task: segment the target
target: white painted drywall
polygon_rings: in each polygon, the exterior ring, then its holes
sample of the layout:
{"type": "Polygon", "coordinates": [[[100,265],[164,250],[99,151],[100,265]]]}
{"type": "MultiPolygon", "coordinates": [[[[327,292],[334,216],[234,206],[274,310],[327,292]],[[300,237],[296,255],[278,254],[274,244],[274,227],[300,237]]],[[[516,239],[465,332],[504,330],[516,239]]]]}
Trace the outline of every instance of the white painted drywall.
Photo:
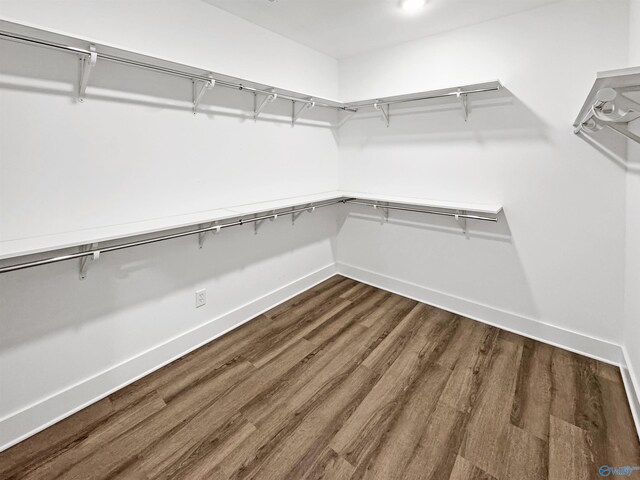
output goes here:
{"type": "Polygon", "coordinates": [[[105,43],[229,75],[322,97],[335,98],[338,92],[337,60],[273,33],[199,0],[1,0],[0,5],[0,18],[59,31],[101,43],[105,43]]]}
{"type": "Polygon", "coordinates": [[[573,122],[598,71],[627,66],[628,56],[628,2],[567,1],[340,61],[340,95],[345,99],[404,93],[500,78],[512,95],[470,98],[470,119],[465,123],[458,103],[441,103],[420,115],[403,115],[399,108],[391,109],[391,126],[386,129],[379,115],[345,124],[340,134],[340,173],[341,189],[504,205],[505,216],[497,226],[470,221],[468,239],[451,219],[391,213],[391,222],[381,225],[380,216],[365,210],[346,219],[339,234],[338,261],[409,283],[462,300],[469,301],[614,343],[621,342],[624,290],[625,170],[572,133],[573,122]],[[603,25],[616,26],[597,36],[603,25]]]}
{"type": "MultiPolygon", "coordinates": [[[[0,237],[5,240],[117,224],[336,189],[338,150],[331,130],[299,124],[293,129],[284,117],[253,122],[237,106],[252,110],[252,95],[216,88],[203,99],[203,113],[192,116],[190,81],[100,61],[92,75],[85,104],[74,101],[78,70],[75,56],[15,43],[1,42],[0,51],[0,237]]],[[[293,227],[288,217],[264,224],[256,236],[251,226],[226,230],[208,239],[201,251],[194,237],[103,255],[84,281],[78,281],[78,262],[67,262],[0,276],[0,421],[214,320],[209,332],[219,333],[229,327],[229,320],[215,320],[245,305],[261,304],[259,299],[334,263],[335,211],[329,209],[302,216],[293,227]],[[207,288],[207,306],[195,309],[195,290],[207,288]]],[[[151,2],[51,1],[2,1],[0,15],[101,40],[297,90],[331,96],[336,94],[337,62],[196,0],[151,2]]],[[[90,399],[74,396],[74,408],[90,399]]],[[[9,439],[0,425],[0,446],[9,439]]],[[[130,379],[145,372],[132,371],[130,379]]],[[[157,365],[170,359],[157,357],[157,365]]]]}
{"type": "MultiPolygon", "coordinates": [[[[625,324],[623,345],[625,350],[627,365],[635,383],[637,401],[640,401],[640,146],[630,140],[628,154],[629,169],[627,175],[627,189],[626,260],[626,273],[625,324]]],[[[640,66],[640,0],[632,0],[630,6],[629,25],[630,37],[629,66],[640,66]]],[[[629,129],[640,135],[640,119],[629,125],[629,129]]],[[[640,426],[640,417],[637,422],[640,426]]]]}

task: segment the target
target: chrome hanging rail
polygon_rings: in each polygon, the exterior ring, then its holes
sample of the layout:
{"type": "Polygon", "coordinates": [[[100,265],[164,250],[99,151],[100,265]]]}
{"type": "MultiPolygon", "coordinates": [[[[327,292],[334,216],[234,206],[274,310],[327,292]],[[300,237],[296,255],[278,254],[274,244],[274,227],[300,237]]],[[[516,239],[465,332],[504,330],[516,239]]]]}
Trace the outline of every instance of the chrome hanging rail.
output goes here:
{"type": "Polygon", "coordinates": [[[313,211],[317,208],[349,203],[358,205],[369,206],[383,210],[388,220],[388,210],[393,210],[452,217],[459,222],[465,234],[467,229],[466,224],[467,219],[484,221],[497,222],[499,217],[494,217],[471,214],[466,210],[462,208],[442,207],[442,210],[437,210],[398,205],[392,205],[393,202],[370,201],[353,197],[343,197],[321,202],[311,202],[303,206],[293,207],[283,207],[272,210],[266,214],[252,214],[255,216],[238,216],[236,220],[225,223],[216,223],[206,227],[201,226],[187,230],[99,248],[95,242],[90,245],[79,246],[82,250],[78,252],[0,267],[0,274],[70,260],[79,259],[81,263],[81,270],[80,277],[85,278],[87,259],[98,259],[101,254],[194,235],[201,235],[200,246],[202,246],[202,236],[208,232],[215,232],[227,228],[249,224],[254,224],[256,233],[260,224],[266,220],[274,220],[279,217],[291,215],[294,221],[301,213],[313,211]]]}
{"type": "Polygon", "coordinates": [[[384,105],[390,105],[441,98],[452,97],[458,97],[471,94],[496,91],[500,90],[502,88],[500,84],[484,88],[470,89],[469,90],[455,89],[442,93],[424,94],[426,95],[404,98],[391,98],[374,101],[354,102],[345,105],[350,108],[377,107],[384,105]]]}
{"type": "MultiPolygon", "coordinates": [[[[215,78],[214,74],[199,74],[153,64],[141,61],[129,59],[115,55],[98,51],[96,56],[100,59],[111,62],[154,71],[161,73],[193,80],[208,82],[215,79],[215,85],[247,92],[266,95],[273,95],[273,89],[262,89],[249,86],[243,84],[215,78]]],[[[90,50],[72,46],[12,33],[4,31],[0,31],[0,38],[12,41],[31,44],[42,47],[54,49],[74,54],[90,56],[93,52],[90,50]]],[[[305,104],[312,104],[317,107],[328,108],[345,111],[357,111],[345,105],[333,105],[312,99],[307,96],[303,97],[299,97],[281,93],[277,93],[278,98],[305,104]]]]}
{"type": "MultiPolygon", "coordinates": [[[[209,84],[214,81],[215,85],[265,96],[303,104],[304,107],[319,107],[354,113],[358,112],[360,108],[373,107],[386,113],[386,124],[389,114],[381,107],[399,104],[440,98],[457,97],[463,104],[466,120],[467,112],[466,99],[468,95],[499,90],[503,87],[498,81],[482,83],[449,89],[444,89],[427,92],[417,92],[412,94],[346,103],[324,99],[316,99],[309,96],[265,86],[264,88],[253,82],[237,79],[227,76],[206,71],[200,68],[177,64],[160,58],[147,61],[127,57],[111,52],[115,48],[107,46],[88,48],[77,47],[68,44],[4,30],[0,30],[0,39],[26,43],[88,57],[93,55],[102,60],[149,70],[209,84]],[[159,65],[151,62],[156,60],[167,65],[159,65]],[[190,71],[184,69],[192,69],[196,71],[190,71]],[[253,83],[254,86],[244,84],[253,83]]],[[[141,57],[146,56],[135,52],[129,53],[141,57]]],[[[80,42],[81,40],[70,37],[64,37],[80,42]]],[[[9,22],[3,22],[12,25],[20,25],[9,22]]],[[[258,117],[255,108],[254,117],[258,117]]],[[[291,123],[295,123],[294,117],[291,123]]]]}
{"type": "Polygon", "coordinates": [[[0,268],[0,274],[64,261],[89,257],[97,258],[101,254],[154,243],[175,239],[213,231],[217,231],[227,228],[260,222],[264,220],[275,219],[282,216],[299,214],[303,212],[347,202],[350,199],[343,198],[332,201],[319,203],[311,203],[305,206],[287,210],[277,209],[279,213],[273,213],[252,217],[243,217],[233,221],[206,227],[198,228],[176,233],[163,235],[146,239],[119,244],[106,247],[89,249],[75,253],[46,258],[39,260],[6,266],[0,268]]]}
{"type": "Polygon", "coordinates": [[[370,202],[353,199],[346,199],[344,203],[350,203],[359,205],[370,206],[376,208],[404,211],[429,214],[459,218],[496,222],[498,221],[498,217],[493,217],[474,215],[469,214],[462,210],[459,210],[460,213],[449,212],[429,209],[421,209],[409,207],[395,206],[386,205],[384,202],[370,202]]]}

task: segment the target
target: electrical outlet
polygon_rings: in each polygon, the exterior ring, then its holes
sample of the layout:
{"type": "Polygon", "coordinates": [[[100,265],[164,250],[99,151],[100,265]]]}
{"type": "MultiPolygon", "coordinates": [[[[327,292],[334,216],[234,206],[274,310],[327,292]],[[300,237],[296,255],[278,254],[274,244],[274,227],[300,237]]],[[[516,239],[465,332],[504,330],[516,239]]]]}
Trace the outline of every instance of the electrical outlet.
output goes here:
{"type": "Polygon", "coordinates": [[[196,296],[195,303],[195,307],[197,308],[205,305],[206,303],[206,289],[200,289],[195,292],[195,298],[196,296]]]}

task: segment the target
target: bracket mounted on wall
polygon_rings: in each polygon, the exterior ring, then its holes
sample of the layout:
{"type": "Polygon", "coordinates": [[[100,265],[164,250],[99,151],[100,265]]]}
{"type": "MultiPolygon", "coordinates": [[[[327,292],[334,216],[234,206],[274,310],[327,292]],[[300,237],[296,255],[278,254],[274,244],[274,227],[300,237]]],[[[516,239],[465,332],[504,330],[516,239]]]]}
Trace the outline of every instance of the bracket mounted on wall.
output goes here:
{"type": "Polygon", "coordinates": [[[384,120],[387,128],[389,127],[390,121],[390,106],[388,103],[386,106],[386,112],[384,106],[385,105],[382,105],[377,102],[373,104],[374,108],[381,113],[384,120]]]}
{"type": "Polygon", "coordinates": [[[389,208],[386,206],[379,204],[374,204],[373,207],[376,211],[378,209],[382,210],[384,222],[388,222],[389,218],[389,208]]]}
{"type": "Polygon", "coordinates": [[[357,109],[345,109],[341,111],[338,111],[338,116],[339,120],[336,126],[339,129],[357,113],[357,109]]]}
{"type": "MultiPolygon", "coordinates": [[[[212,232],[210,233],[214,235],[220,232],[221,227],[217,226],[217,222],[211,222],[207,228],[211,229],[211,230],[198,233],[198,238],[199,248],[202,249],[208,232],[212,232]]],[[[205,228],[206,227],[200,226],[201,228],[205,228]]]]}
{"type": "Polygon", "coordinates": [[[461,88],[458,88],[457,93],[456,91],[456,96],[459,100],[463,111],[464,121],[467,122],[468,118],[468,95],[465,93],[463,93],[461,88]]]}
{"type": "Polygon", "coordinates": [[[291,127],[293,127],[300,116],[305,110],[315,107],[315,101],[311,98],[304,102],[302,106],[296,111],[296,101],[292,99],[291,127]]]}
{"type": "Polygon", "coordinates": [[[302,215],[305,211],[310,212],[311,212],[315,211],[316,207],[311,205],[307,205],[307,206],[300,210],[296,212],[291,213],[291,214],[292,225],[296,225],[295,224],[296,219],[302,215]]]}
{"type": "Polygon", "coordinates": [[[82,55],[80,59],[80,69],[78,95],[78,102],[83,103],[85,99],[85,94],[88,83],[90,77],[91,71],[97,62],[97,53],[95,45],[89,45],[89,55],[82,55]]]}
{"type": "Polygon", "coordinates": [[[575,134],[584,133],[593,134],[605,127],[631,140],[640,143],[640,136],[628,130],[628,123],[640,118],[640,103],[626,95],[635,92],[640,92],[640,67],[633,67],[624,69],[608,71],[598,73],[595,81],[573,125],[575,134]]]}
{"type": "Polygon", "coordinates": [[[268,103],[274,102],[278,96],[277,93],[273,92],[273,89],[271,89],[271,93],[265,96],[259,104],[257,102],[258,93],[254,91],[254,120],[258,120],[257,119],[259,115],[268,103]]]}
{"type": "MultiPolygon", "coordinates": [[[[258,234],[259,227],[267,220],[266,218],[254,222],[254,234],[258,234]]],[[[274,214],[267,219],[270,221],[275,221],[278,217],[279,215],[275,213],[272,213],[274,214]]]]}
{"type": "MultiPolygon", "coordinates": [[[[269,97],[274,94],[280,99],[292,101],[292,126],[305,109],[316,107],[349,112],[371,107],[375,104],[383,110],[382,114],[388,127],[389,105],[394,105],[440,98],[453,97],[460,94],[469,95],[497,91],[503,88],[499,81],[470,84],[464,86],[417,92],[387,97],[380,97],[347,103],[315,96],[312,100],[309,95],[258,83],[163,59],[146,55],[136,51],[126,50],[106,44],[98,44],[85,47],[78,45],[86,45],[86,40],[0,19],[0,40],[13,41],[72,54],[80,57],[81,66],[80,83],[78,90],[78,99],[82,102],[91,69],[99,57],[103,62],[115,63],[182,78],[193,82],[193,102],[192,109],[194,113],[207,88],[211,88],[215,76],[215,87],[222,87],[269,97]],[[303,103],[302,108],[297,112],[295,103],[303,103]]],[[[254,117],[259,110],[257,104],[254,109],[254,117]]]]}
{"type": "Polygon", "coordinates": [[[215,85],[215,78],[214,80],[210,74],[209,76],[209,80],[205,81],[197,79],[192,79],[192,111],[194,116],[196,115],[198,106],[207,90],[212,89],[215,85]]]}
{"type": "Polygon", "coordinates": [[[469,214],[465,211],[458,211],[454,216],[454,218],[458,223],[462,229],[463,233],[466,234],[467,232],[467,220],[466,215],[469,214]]]}
{"type": "Polygon", "coordinates": [[[84,256],[79,259],[79,278],[83,281],[86,277],[89,263],[92,261],[97,261],[100,255],[100,251],[96,249],[98,244],[91,244],[80,247],[80,252],[87,252],[92,251],[92,254],[84,256]]]}

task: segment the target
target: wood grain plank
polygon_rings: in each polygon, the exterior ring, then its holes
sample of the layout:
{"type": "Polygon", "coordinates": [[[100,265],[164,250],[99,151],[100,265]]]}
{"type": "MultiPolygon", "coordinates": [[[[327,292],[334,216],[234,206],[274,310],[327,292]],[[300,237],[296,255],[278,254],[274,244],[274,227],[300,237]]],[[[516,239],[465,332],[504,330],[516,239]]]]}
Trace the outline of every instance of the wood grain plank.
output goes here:
{"type": "Polygon", "coordinates": [[[175,462],[169,467],[157,473],[156,477],[169,478],[176,480],[181,479],[187,480],[197,478],[215,478],[213,473],[218,465],[227,455],[244,442],[256,431],[256,427],[238,414],[233,417],[220,428],[215,430],[202,441],[183,454],[180,460],[175,462]]]}
{"type": "Polygon", "coordinates": [[[374,388],[331,442],[330,446],[353,465],[357,465],[375,449],[391,421],[397,416],[411,384],[423,372],[426,365],[435,362],[439,353],[446,349],[446,345],[453,335],[459,323],[455,321],[445,322],[433,331],[427,323],[422,324],[421,328],[432,332],[430,341],[425,343],[424,336],[417,334],[412,336],[405,348],[376,384],[374,388]]]}
{"type": "Polygon", "coordinates": [[[590,441],[588,433],[580,428],[554,416],[550,416],[549,461],[548,480],[596,480],[599,476],[591,454],[589,445],[590,441]]]}
{"type": "Polygon", "coordinates": [[[469,462],[461,456],[457,456],[451,475],[448,480],[497,480],[495,478],[469,462]]]}
{"type": "MultiPolygon", "coordinates": [[[[463,435],[463,427],[466,415],[434,400],[436,389],[429,388],[434,391],[421,401],[423,407],[415,412],[409,412],[409,408],[405,408],[405,419],[397,423],[394,430],[388,435],[385,443],[375,457],[375,463],[367,465],[366,478],[413,479],[430,480],[447,479],[452,470],[463,435]],[[411,420],[412,424],[406,422],[411,420]]],[[[450,374],[450,370],[440,367],[443,381],[450,374]]],[[[441,387],[443,384],[433,384],[428,387],[441,387]]]]}
{"type": "Polygon", "coordinates": [[[31,472],[39,468],[53,459],[73,449],[79,438],[84,438],[92,431],[104,423],[115,410],[110,400],[106,398],[90,406],[14,446],[4,452],[0,453],[0,479],[23,478],[31,472]]]}
{"type": "Polygon", "coordinates": [[[524,339],[523,351],[519,368],[511,414],[511,423],[529,432],[543,440],[548,440],[549,426],[549,413],[551,402],[551,358],[553,351],[553,347],[530,339],[524,339]]]}
{"type": "Polygon", "coordinates": [[[369,292],[359,301],[351,304],[342,311],[340,315],[336,315],[316,328],[304,337],[315,344],[321,344],[335,337],[344,328],[346,323],[358,322],[359,318],[380,307],[384,308],[385,303],[389,297],[380,292],[369,292]]]}
{"type": "Polygon", "coordinates": [[[441,402],[462,412],[469,412],[475,404],[480,387],[485,379],[487,372],[492,350],[499,333],[499,329],[479,324],[470,326],[472,330],[467,338],[466,348],[459,351],[459,356],[453,367],[452,373],[440,399],[441,402]]]}
{"type": "Polygon", "coordinates": [[[299,418],[296,427],[279,434],[278,441],[261,450],[260,454],[233,475],[232,479],[267,479],[300,478],[313,464],[315,459],[324,449],[330,439],[373,386],[374,376],[364,367],[358,367],[341,382],[335,382],[333,388],[325,390],[323,394],[315,398],[313,403],[308,403],[299,409],[295,409],[295,404],[290,407],[294,409],[293,416],[299,418]]]}
{"type": "Polygon", "coordinates": [[[486,472],[498,478],[504,467],[504,458],[507,454],[507,435],[518,367],[522,350],[522,341],[504,332],[500,332],[493,349],[489,362],[490,368],[486,379],[480,387],[477,403],[472,409],[465,437],[460,450],[460,455],[486,472]]]}
{"type": "Polygon", "coordinates": [[[297,315],[303,315],[316,307],[320,303],[325,300],[337,297],[347,289],[356,284],[354,280],[339,276],[335,276],[315,286],[299,295],[288,300],[266,312],[263,314],[273,320],[281,320],[282,317],[293,319],[297,315]]]}
{"type": "MultiPolygon", "coordinates": [[[[139,451],[137,460],[127,463],[126,469],[119,469],[117,473],[128,472],[144,472],[153,477],[164,471],[170,470],[177,464],[181,464],[184,458],[207,442],[210,435],[216,435],[217,430],[228,428],[224,425],[231,421],[232,426],[241,427],[243,422],[235,422],[234,418],[243,404],[278,380],[281,375],[307,355],[314,348],[309,342],[302,340],[251,375],[233,384],[228,384],[226,389],[213,401],[209,401],[203,406],[198,406],[195,414],[191,411],[189,416],[151,444],[147,444],[144,449],[139,451]]],[[[167,408],[172,407],[171,402],[167,408]]]]}
{"type": "Polygon", "coordinates": [[[507,454],[504,460],[504,469],[499,478],[526,480],[546,480],[548,473],[548,442],[520,428],[513,425],[507,425],[507,437],[506,441],[508,446],[507,454]]]}
{"type": "Polygon", "coordinates": [[[330,448],[326,448],[317,458],[301,478],[301,480],[319,480],[323,479],[340,480],[349,480],[351,477],[355,468],[330,448]]]}

